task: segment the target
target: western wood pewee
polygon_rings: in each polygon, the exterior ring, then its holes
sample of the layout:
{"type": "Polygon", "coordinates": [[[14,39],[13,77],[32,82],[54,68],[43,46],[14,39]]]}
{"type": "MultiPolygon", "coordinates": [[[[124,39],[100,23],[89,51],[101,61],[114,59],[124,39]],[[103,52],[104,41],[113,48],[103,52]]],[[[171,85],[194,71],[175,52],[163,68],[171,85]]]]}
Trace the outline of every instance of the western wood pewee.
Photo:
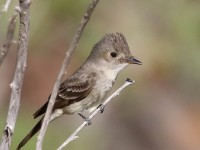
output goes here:
{"type": "MultiPolygon", "coordinates": [[[[60,85],[57,97],[54,105],[50,120],[51,121],[65,114],[74,114],[79,113],[87,109],[90,112],[94,110],[97,106],[101,104],[109,93],[114,83],[119,72],[123,69],[129,64],[143,64],[133,56],[132,56],[125,38],[120,32],[115,34],[111,33],[112,34],[107,34],[96,44],[94,46],[89,56],[83,65],[79,69],[60,85]]],[[[18,150],[28,142],[33,135],[37,133],[40,129],[42,124],[43,118],[42,118],[29,133],[21,142],[16,149],[18,150]]],[[[47,101],[39,110],[34,113],[34,118],[36,118],[44,114],[45,114],[49,101],[47,101]]]]}

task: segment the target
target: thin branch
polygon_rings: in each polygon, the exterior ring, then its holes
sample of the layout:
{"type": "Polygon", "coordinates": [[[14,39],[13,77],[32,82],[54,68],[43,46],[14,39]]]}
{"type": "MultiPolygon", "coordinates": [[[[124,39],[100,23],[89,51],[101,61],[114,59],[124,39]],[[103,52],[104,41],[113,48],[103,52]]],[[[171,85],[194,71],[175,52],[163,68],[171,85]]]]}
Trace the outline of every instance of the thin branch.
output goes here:
{"type": "Polygon", "coordinates": [[[92,0],[89,5],[87,10],[82,19],[80,24],[79,25],[75,35],[67,52],[60,71],[56,81],[54,85],[50,100],[49,101],[47,109],[40,132],[38,136],[37,144],[36,145],[36,149],[38,150],[42,150],[42,144],[44,137],[45,134],[49,123],[50,117],[55,101],[61,81],[61,80],[63,76],[65,72],[66,74],[65,70],[68,65],[72,55],[75,50],[76,47],[78,43],[84,29],[84,28],[89,20],[95,7],[99,1],[100,0],[92,0]]]}
{"type": "Polygon", "coordinates": [[[11,2],[11,0],[6,0],[6,2],[4,6],[3,7],[2,11],[6,12],[7,11],[9,6],[11,2]]]}
{"type": "MultiPolygon", "coordinates": [[[[114,97],[118,96],[123,89],[129,85],[131,85],[131,84],[135,82],[133,81],[132,81],[129,79],[127,79],[125,83],[116,91],[104,101],[104,103],[100,106],[102,107],[97,107],[97,109],[90,115],[88,119],[91,120],[94,116],[98,114],[98,112],[102,109],[100,108],[104,108],[114,97]]],[[[87,125],[88,121],[84,121],[67,140],[56,150],[62,150],[66,145],[75,140],[79,137],[77,135],[83,127],[87,125]]]]}
{"type": "Polygon", "coordinates": [[[0,11],[0,17],[2,13],[3,12],[7,12],[9,6],[11,2],[11,0],[6,0],[6,3],[3,5],[1,10],[0,11]]]}
{"type": "Polygon", "coordinates": [[[6,39],[5,39],[4,43],[0,49],[0,65],[1,65],[4,59],[8,53],[13,39],[15,30],[16,24],[17,13],[14,13],[14,14],[10,20],[9,23],[7,31],[6,39]]]}
{"type": "Polygon", "coordinates": [[[19,35],[18,50],[17,63],[15,71],[14,78],[11,84],[10,83],[11,91],[11,95],[9,109],[7,118],[6,123],[6,125],[4,129],[4,133],[2,137],[2,141],[0,146],[0,150],[9,150],[9,149],[11,142],[12,134],[13,136],[16,121],[19,107],[20,105],[20,98],[23,81],[25,69],[26,68],[27,52],[29,36],[29,25],[30,19],[29,12],[30,0],[19,0],[19,10],[20,18],[19,35]]]}

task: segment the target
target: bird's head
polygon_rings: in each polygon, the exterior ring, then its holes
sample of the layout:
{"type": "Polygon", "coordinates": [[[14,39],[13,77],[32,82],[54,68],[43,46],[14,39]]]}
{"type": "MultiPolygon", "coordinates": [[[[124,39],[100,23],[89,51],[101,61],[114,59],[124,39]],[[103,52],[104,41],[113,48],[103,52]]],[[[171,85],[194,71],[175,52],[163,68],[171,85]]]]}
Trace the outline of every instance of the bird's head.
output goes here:
{"type": "MultiPolygon", "coordinates": [[[[109,33],[111,34],[106,34],[93,48],[93,49],[89,58],[94,59],[95,59],[98,64],[107,66],[108,67],[113,70],[115,69],[120,71],[121,70],[127,66],[129,64],[136,64],[141,65],[142,63],[133,56],[130,51],[126,39],[122,33],[109,33]]],[[[94,63],[94,60],[93,61],[94,63]]]]}

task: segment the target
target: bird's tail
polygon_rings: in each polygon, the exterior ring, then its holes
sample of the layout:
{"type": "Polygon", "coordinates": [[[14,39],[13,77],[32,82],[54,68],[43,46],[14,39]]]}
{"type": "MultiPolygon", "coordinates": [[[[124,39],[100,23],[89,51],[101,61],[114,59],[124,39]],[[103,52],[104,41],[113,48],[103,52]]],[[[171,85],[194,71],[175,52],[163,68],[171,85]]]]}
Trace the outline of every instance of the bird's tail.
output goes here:
{"type": "Polygon", "coordinates": [[[42,125],[43,119],[44,117],[41,118],[41,119],[34,127],[22,141],[21,141],[16,150],[20,150],[22,146],[23,147],[36,133],[40,130],[40,129],[42,125]]]}

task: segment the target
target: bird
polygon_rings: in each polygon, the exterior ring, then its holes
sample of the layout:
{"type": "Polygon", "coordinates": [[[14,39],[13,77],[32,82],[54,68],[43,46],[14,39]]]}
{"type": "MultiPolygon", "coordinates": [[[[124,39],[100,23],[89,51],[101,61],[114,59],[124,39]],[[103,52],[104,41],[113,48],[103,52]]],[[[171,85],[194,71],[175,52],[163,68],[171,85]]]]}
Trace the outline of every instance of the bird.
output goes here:
{"type": "MultiPolygon", "coordinates": [[[[63,82],[60,85],[53,109],[51,114],[50,121],[52,121],[64,114],[70,114],[68,115],[76,114],[80,114],[84,111],[92,112],[103,102],[110,92],[117,77],[120,71],[122,71],[129,64],[136,64],[140,65],[143,63],[137,59],[132,55],[125,37],[122,33],[115,32],[117,33],[109,33],[103,36],[101,40],[94,45],[89,56],[83,64],[68,78],[63,82]]],[[[50,95],[47,102],[39,109],[33,114],[34,119],[42,116],[40,120],[18,145],[17,150],[19,150],[40,130],[43,120],[49,101],[51,95],[50,95]]]]}

